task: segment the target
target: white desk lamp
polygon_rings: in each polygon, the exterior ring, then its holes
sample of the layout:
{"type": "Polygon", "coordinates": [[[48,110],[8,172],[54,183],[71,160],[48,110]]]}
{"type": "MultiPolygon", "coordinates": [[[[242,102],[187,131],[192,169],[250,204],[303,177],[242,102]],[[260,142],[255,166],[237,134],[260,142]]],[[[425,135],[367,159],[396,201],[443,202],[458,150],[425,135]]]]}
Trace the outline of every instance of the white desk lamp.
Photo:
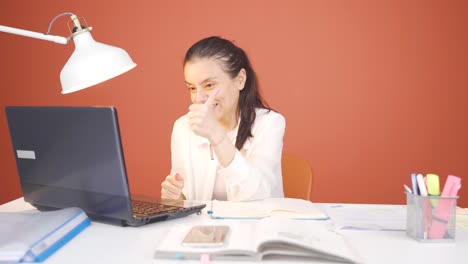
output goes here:
{"type": "Polygon", "coordinates": [[[0,32],[4,32],[29,37],[50,41],[61,44],[67,44],[70,39],[74,39],[75,49],[71,56],[63,68],[60,74],[60,78],[62,87],[62,94],[74,92],[94,85],[110,79],[130,70],[136,66],[126,51],[120,48],[96,42],[91,35],[92,27],[83,27],[75,14],[71,13],[62,13],[54,18],[50,23],[48,32],[44,34],[0,25],[0,32]],[[71,20],[74,24],[74,28],[71,35],[67,38],[59,36],[48,35],[53,24],[56,19],[64,15],[71,15],[71,20]]]}

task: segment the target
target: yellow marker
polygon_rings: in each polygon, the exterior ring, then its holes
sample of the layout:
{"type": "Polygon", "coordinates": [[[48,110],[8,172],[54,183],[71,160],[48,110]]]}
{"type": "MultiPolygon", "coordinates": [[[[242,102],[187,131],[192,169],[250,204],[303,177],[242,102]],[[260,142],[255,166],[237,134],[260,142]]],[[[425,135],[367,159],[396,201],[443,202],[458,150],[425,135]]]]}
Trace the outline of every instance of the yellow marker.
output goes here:
{"type": "MultiPolygon", "coordinates": [[[[425,178],[427,189],[428,195],[431,196],[438,196],[440,195],[440,191],[439,176],[435,174],[427,174],[425,178]]],[[[438,205],[438,200],[436,199],[430,199],[432,206],[435,207],[438,205]]]]}

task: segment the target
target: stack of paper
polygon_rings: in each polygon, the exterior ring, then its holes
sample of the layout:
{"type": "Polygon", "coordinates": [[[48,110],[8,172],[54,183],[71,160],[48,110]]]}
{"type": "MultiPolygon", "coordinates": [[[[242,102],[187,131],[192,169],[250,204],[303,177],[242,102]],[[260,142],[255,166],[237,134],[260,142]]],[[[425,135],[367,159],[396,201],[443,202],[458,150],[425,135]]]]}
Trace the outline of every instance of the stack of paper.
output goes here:
{"type": "Polygon", "coordinates": [[[456,210],[456,225],[461,228],[468,229],[468,208],[462,208],[458,207],[456,210]]]}
{"type": "Polygon", "coordinates": [[[40,212],[36,211],[26,212],[0,213],[0,263],[7,262],[5,263],[28,262],[41,262],[55,252],[89,225],[90,221],[88,217],[82,209],[73,207],[54,211],[40,212]]]}
{"type": "Polygon", "coordinates": [[[360,230],[401,231],[406,230],[406,205],[367,205],[345,204],[330,204],[323,207],[334,223],[337,229],[360,230]]]}

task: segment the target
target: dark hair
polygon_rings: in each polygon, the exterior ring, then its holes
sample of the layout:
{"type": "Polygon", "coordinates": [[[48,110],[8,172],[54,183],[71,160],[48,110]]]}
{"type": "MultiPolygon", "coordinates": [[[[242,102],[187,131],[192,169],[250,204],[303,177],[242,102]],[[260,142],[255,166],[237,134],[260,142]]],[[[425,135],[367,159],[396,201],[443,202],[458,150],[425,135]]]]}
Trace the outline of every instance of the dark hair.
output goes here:
{"type": "Polygon", "coordinates": [[[246,70],[246,80],[244,88],[240,92],[238,107],[241,119],[235,145],[238,150],[240,150],[248,138],[252,137],[251,129],[256,117],[255,109],[260,108],[272,110],[261,96],[258,87],[256,75],[251,66],[248,58],[245,52],[230,41],[216,36],[212,36],[201,40],[194,44],[186,53],[184,61],[184,65],[189,61],[195,58],[212,58],[220,60],[223,66],[223,70],[233,78],[237,76],[241,69],[246,70]]]}

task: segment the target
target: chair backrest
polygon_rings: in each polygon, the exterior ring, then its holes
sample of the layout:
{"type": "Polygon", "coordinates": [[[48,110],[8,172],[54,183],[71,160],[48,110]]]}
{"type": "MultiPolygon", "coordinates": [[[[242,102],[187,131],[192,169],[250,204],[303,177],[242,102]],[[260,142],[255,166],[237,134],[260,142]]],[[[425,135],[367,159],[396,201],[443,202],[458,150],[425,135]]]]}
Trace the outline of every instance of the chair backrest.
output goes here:
{"type": "Polygon", "coordinates": [[[282,168],[283,188],[285,197],[290,198],[296,198],[308,200],[310,199],[313,181],[313,174],[311,166],[307,160],[299,156],[291,154],[283,153],[282,158],[282,168]]]}

